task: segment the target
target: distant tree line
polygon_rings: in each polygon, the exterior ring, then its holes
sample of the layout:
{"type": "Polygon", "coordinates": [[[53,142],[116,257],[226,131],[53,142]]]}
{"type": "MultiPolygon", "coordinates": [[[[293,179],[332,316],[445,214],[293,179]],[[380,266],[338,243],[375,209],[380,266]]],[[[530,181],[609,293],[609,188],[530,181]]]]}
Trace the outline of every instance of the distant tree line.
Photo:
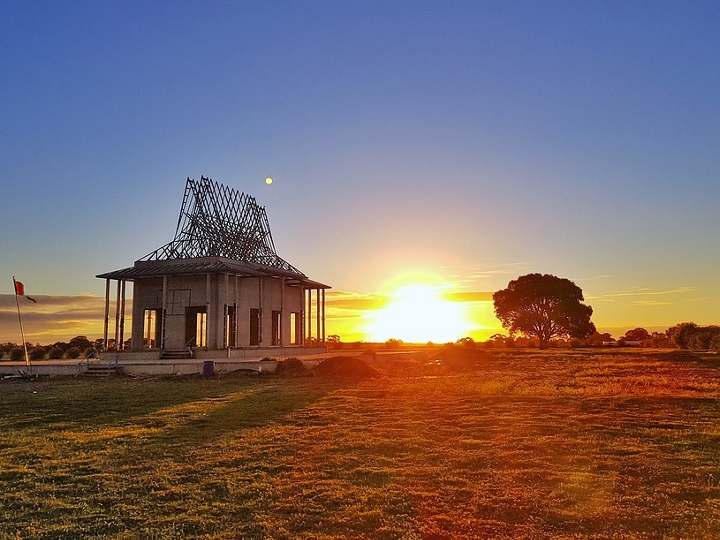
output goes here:
{"type": "MultiPolygon", "coordinates": [[[[551,348],[576,348],[583,347],[624,346],[654,348],[674,348],[720,352],[720,325],[700,326],[693,322],[683,322],[669,328],[664,332],[650,332],[641,327],[629,330],[622,336],[616,339],[609,333],[594,332],[585,338],[555,338],[544,345],[551,348]]],[[[27,343],[28,355],[31,361],[47,359],[70,359],[83,358],[92,352],[102,350],[103,339],[90,340],[85,336],[76,336],[68,342],[58,342],[45,346],[27,343]]],[[[457,340],[455,344],[470,348],[537,348],[541,346],[539,338],[521,335],[509,336],[497,332],[485,341],[476,342],[472,337],[465,337],[457,340]]],[[[11,361],[24,361],[23,345],[9,342],[0,344],[0,360],[11,361]]],[[[332,350],[360,348],[369,344],[360,341],[349,343],[343,343],[339,335],[330,335],[325,344],[332,350]]],[[[384,344],[384,348],[392,350],[401,348],[404,344],[401,339],[390,338],[384,344]]],[[[437,347],[434,343],[428,342],[427,347],[437,347]]]]}
{"type": "Polygon", "coordinates": [[[720,351],[720,326],[700,326],[692,322],[683,322],[667,330],[667,335],[673,342],[675,346],[682,349],[705,350],[711,350],[720,351]]]}
{"type": "MultiPolygon", "coordinates": [[[[547,348],[615,347],[674,348],[720,352],[720,326],[700,326],[691,322],[684,322],[669,328],[663,332],[650,332],[644,328],[640,327],[629,330],[617,339],[609,333],[595,331],[586,338],[557,338],[548,342],[547,348]]],[[[468,336],[459,339],[453,344],[469,348],[540,348],[539,338],[520,335],[510,336],[498,332],[484,341],[478,341],[468,336]]],[[[372,346],[382,346],[386,349],[394,350],[406,347],[417,347],[417,344],[406,344],[400,339],[390,338],[382,344],[376,344],[359,341],[344,343],[337,334],[325,343],[330,350],[355,350],[372,346]]],[[[426,347],[435,348],[442,344],[427,342],[426,347]]]]}
{"type": "MultiPolygon", "coordinates": [[[[622,336],[616,339],[609,333],[601,333],[596,331],[585,339],[572,338],[566,339],[556,339],[549,342],[548,347],[553,348],[602,347],[616,346],[623,347],[663,348],[676,348],[700,351],[711,351],[720,352],[720,326],[700,326],[692,322],[684,322],[671,327],[663,332],[651,332],[641,327],[629,330],[622,336]]],[[[538,348],[540,344],[537,338],[521,336],[509,336],[499,333],[492,336],[483,342],[475,343],[473,339],[468,337],[459,340],[455,343],[459,345],[493,348],[538,348]]]]}
{"type": "MultiPolygon", "coordinates": [[[[68,342],[57,342],[50,345],[45,345],[26,343],[29,359],[33,361],[48,359],[74,359],[86,356],[92,352],[101,350],[103,343],[102,339],[91,341],[85,336],[76,336],[68,342]]],[[[25,357],[25,351],[23,345],[9,342],[0,344],[0,360],[15,361],[24,361],[25,357]]]]}
{"type": "Polygon", "coordinates": [[[582,290],[570,280],[547,274],[534,273],[521,276],[509,282],[508,287],[493,294],[495,314],[509,333],[509,338],[497,333],[488,340],[487,346],[518,346],[527,345],[542,348],[564,344],[571,346],[592,346],[615,345],[654,347],[676,347],[687,349],[720,351],[720,327],[714,326],[701,327],[692,322],[682,323],[668,329],[663,333],[650,333],[644,328],[631,329],[617,341],[608,333],[599,333],[591,321],[592,307],[585,304],[582,290]]]}

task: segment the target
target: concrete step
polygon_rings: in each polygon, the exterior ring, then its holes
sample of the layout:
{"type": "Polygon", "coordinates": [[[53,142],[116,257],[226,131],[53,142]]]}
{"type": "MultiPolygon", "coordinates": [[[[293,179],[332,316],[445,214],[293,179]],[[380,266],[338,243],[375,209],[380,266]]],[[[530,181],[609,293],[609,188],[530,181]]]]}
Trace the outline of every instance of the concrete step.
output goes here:
{"type": "Polygon", "coordinates": [[[165,350],[161,352],[160,358],[164,360],[166,359],[171,360],[189,359],[192,358],[192,353],[188,350],[165,350]]]}
{"type": "Polygon", "coordinates": [[[93,376],[97,377],[101,376],[105,376],[105,377],[122,373],[122,369],[116,364],[89,364],[86,368],[84,375],[89,376],[93,376]]]}

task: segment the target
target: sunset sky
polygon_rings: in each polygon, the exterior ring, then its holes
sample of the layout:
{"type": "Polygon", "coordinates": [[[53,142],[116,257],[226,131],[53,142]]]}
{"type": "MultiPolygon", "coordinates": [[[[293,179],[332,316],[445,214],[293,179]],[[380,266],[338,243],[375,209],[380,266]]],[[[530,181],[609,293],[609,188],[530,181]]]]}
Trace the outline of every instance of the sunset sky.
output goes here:
{"type": "Polygon", "coordinates": [[[173,238],[186,177],[206,176],[254,196],[267,211],[278,254],[315,280],[329,284],[327,330],[345,341],[397,338],[411,340],[411,330],[423,329],[429,340],[446,341],[469,335],[481,340],[502,329],[492,311],[491,294],[522,274],[538,272],[569,278],[582,288],[598,328],[618,336],[637,325],[660,331],[681,321],[720,325],[720,3],[713,1],[393,1],[29,1],[0,3],[0,342],[20,340],[11,277],[15,275],[38,302],[21,304],[28,341],[45,343],[77,336],[101,337],[104,283],[94,275],[128,266],[173,238]]]}

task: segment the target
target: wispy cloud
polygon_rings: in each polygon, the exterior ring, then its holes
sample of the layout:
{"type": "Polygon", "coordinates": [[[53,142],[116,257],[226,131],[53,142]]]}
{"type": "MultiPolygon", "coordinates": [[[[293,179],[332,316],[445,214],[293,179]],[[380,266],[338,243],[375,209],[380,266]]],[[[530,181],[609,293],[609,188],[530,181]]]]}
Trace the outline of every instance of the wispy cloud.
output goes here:
{"type": "Polygon", "coordinates": [[[442,294],[442,298],[449,301],[458,302],[485,302],[493,300],[493,292],[479,291],[469,291],[465,292],[449,292],[442,294]]]}
{"type": "Polygon", "coordinates": [[[387,295],[377,294],[372,293],[364,294],[336,291],[329,291],[326,296],[326,308],[328,316],[338,315],[342,313],[383,309],[391,301],[391,297],[387,295]]]}
{"type": "MultiPolygon", "coordinates": [[[[21,309],[25,306],[32,305],[41,310],[55,310],[59,308],[73,309],[79,306],[85,306],[90,305],[95,306],[99,303],[104,307],[104,298],[94,295],[89,294],[85,295],[60,296],[48,295],[40,295],[34,294],[33,297],[37,302],[36,304],[31,304],[23,298],[19,298],[21,309]]],[[[0,310],[4,310],[9,308],[16,309],[16,303],[14,294],[0,294],[0,310]]]]}
{"type": "MultiPolygon", "coordinates": [[[[23,324],[27,341],[46,344],[58,341],[65,341],[77,335],[87,335],[91,338],[101,337],[105,307],[105,298],[93,295],[60,296],[44,295],[32,295],[38,303],[32,303],[20,298],[23,324]]],[[[15,296],[11,294],[0,294],[0,342],[21,342],[15,296]]],[[[126,319],[132,311],[130,299],[126,305],[126,319]]]]}
{"type": "Polygon", "coordinates": [[[471,265],[464,265],[457,267],[449,267],[446,269],[450,272],[449,277],[453,282],[460,286],[466,284],[469,286],[481,280],[486,280],[504,276],[507,276],[513,279],[519,275],[526,273],[532,269],[534,263],[528,262],[518,262],[496,265],[485,265],[481,264],[471,265]]]}
{"type": "Polygon", "coordinates": [[[694,286],[685,286],[669,289],[664,289],[656,290],[646,287],[622,291],[618,291],[597,295],[588,296],[588,300],[610,302],[623,298],[631,299],[631,303],[637,304],[656,305],[669,305],[677,302],[670,300],[647,299],[643,297],[656,297],[686,295],[698,291],[698,287],[694,286]],[[638,298],[633,301],[632,298],[638,298]]]}
{"type": "Polygon", "coordinates": [[[611,277],[611,275],[609,274],[604,274],[606,275],[592,276],[593,277],[580,278],[574,281],[584,282],[587,281],[594,281],[607,279],[611,277]]]}

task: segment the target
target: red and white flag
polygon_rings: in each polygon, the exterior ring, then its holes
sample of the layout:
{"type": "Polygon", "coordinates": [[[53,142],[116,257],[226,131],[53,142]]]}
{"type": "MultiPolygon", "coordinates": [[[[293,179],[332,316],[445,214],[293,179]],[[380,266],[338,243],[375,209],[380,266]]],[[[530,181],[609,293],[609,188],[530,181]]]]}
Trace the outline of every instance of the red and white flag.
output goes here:
{"type": "Polygon", "coordinates": [[[21,282],[17,281],[13,278],[14,285],[15,289],[15,294],[19,296],[23,296],[29,300],[35,303],[36,303],[36,300],[26,295],[25,294],[24,284],[21,282]]]}

